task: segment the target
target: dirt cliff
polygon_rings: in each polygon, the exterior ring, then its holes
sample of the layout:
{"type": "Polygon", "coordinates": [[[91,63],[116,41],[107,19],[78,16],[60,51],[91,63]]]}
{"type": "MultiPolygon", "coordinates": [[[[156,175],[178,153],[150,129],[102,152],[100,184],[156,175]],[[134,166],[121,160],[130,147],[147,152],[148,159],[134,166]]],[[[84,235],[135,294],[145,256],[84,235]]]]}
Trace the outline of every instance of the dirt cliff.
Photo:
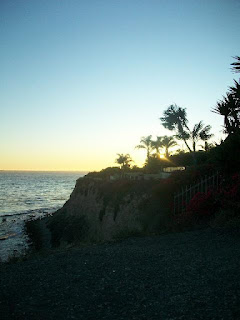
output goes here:
{"type": "Polygon", "coordinates": [[[104,241],[113,239],[122,235],[142,233],[145,229],[153,229],[156,225],[156,219],[152,216],[159,216],[161,212],[161,208],[157,206],[149,213],[147,209],[151,207],[153,202],[149,203],[152,196],[152,187],[159,182],[149,181],[131,181],[127,180],[111,181],[104,181],[84,178],[80,178],[77,182],[75,187],[69,199],[61,209],[56,212],[52,218],[50,218],[47,224],[52,233],[53,244],[58,245],[62,242],[87,241],[104,241]]]}

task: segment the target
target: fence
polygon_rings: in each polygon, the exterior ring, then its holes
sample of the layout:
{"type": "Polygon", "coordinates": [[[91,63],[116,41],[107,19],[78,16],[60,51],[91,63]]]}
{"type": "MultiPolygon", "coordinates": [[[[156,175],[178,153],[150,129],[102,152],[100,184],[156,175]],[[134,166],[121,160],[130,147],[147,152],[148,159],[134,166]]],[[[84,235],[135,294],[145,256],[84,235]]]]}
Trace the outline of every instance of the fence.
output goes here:
{"type": "Polygon", "coordinates": [[[209,189],[218,189],[220,182],[220,176],[218,172],[217,173],[211,176],[202,178],[199,182],[193,185],[187,186],[183,188],[180,192],[175,193],[174,198],[174,214],[183,213],[185,210],[187,205],[196,193],[200,192],[207,193],[209,189]]]}

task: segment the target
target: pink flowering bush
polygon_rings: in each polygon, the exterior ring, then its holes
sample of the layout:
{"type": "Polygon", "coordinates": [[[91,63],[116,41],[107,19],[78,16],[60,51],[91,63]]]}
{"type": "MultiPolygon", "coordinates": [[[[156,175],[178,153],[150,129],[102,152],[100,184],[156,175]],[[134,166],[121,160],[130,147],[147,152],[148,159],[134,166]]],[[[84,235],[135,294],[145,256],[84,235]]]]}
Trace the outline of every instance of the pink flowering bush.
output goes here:
{"type": "Polygon", "coordinates": [[[182,226],[189,226],[196,223],[209,220],[216,216],[221,209],[231,212],[231,216],[240,214],[240,174],[235,174],[227,180],[223,181],[221,188],[215,191],[210,190],[206,193],[199,192],[195,194],[188,204],[186,204],[185,208],[185,212],[179,215],[175,218],[177,225],[182,226]]]}
{"type": "Polygon", "coordinates": [[[190,201],[186,208],[186,212],[189,214],[198,216],[199,217],[208,217],[212,215],[215,212],[217,203],[216,199],[216,195],[213,191],[209,190],[206,194],[201,192],[198,192],[190,201]]]}

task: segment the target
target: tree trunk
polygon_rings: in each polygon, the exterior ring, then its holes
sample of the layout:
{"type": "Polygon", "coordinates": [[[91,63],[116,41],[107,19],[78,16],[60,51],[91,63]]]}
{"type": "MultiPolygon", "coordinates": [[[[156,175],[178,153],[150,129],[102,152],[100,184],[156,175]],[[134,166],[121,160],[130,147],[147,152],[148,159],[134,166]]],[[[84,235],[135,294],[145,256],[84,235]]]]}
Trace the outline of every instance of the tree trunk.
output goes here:
{"type": "Polygon", "coordinates": [[[183,140],[189,151],[189,152],[193,152],[192,151],[187,142],[184,138],[183,140]]]}
{"type": "Polygon", "coordinates": [[[168,160],[169,158],[169,152],[167,146],[165,152],[165,156],[168,160]]]}
{"type": "Polygon", "coordinates": [[[194,140],[193,145],[193,151],[195,154],[196,150],[196,144],[194,140]]]}

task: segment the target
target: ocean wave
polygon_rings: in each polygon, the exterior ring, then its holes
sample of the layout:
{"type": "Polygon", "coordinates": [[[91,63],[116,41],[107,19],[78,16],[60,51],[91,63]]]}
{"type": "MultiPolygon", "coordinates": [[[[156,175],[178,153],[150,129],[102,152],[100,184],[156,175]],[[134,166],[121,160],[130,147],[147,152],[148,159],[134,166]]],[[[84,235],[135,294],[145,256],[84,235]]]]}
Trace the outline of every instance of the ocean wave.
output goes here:
{"type": "Polygon", "coordinates": [[[0,218],[7,217],[18,216],[23,215],[38,214],[42,214],[42,213],[46,214],[55,212],[57,210],[62,207],[60,204],[59,206],[55,206],[48,208],[39,208],[26,210],[22,211],[14,212],[9,212],[1,214],[0,213],[0,218]]]}

